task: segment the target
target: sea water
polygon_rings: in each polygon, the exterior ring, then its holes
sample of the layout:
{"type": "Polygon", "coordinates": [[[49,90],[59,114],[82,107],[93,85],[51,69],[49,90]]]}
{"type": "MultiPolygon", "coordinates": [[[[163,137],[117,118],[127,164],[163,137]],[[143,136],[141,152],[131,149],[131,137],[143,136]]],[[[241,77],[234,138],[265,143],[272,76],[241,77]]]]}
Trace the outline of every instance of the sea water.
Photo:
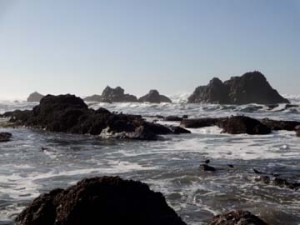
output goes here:
{"type": "MultiPolygon", "coordinates": [[[[22,127],[14,128],[0,127],[0,132],[11,132],[13,136],[10,142],[0,143],[0,224],[14,224],[13,219],[36,197],[55,188],[66,188],[84,178],[98,176],[119,176],[126,179],[139,180],[148,184],[152,190],[162,192],[168,203],[182,218],[188,224],[193,225],[206,224],[212,216],[233,209],[242,209],[251,211],[273,225],[300,225],[300,191],[256,182],[254,169],[270,174],[277,173],[293,182],[300,182],[300,138],[292,131],[275,131],[268,135],[248,135],[244,134],[232,135],[223,133],[219,127],[209,127],[198,129],[190,129],[191,134],[173,135],[162,136],[160,141],[143,141],[105,140],[97,136],[56,133],[22,127]],[[198,166],[208,159],[211,165],[219,170],[214,173],[201,171],[198,166]]],[[[272,107],[262,105],[252,104],[239,106],[204,104],[187,104],[185,100],[177,96],[172,103],[153,104],[145,103],[86,103],[92,108],[104,107],[111,111],[121,113],[138,114],[144,116],[148,120],[152,120],[157,116],[180,116],[187,115],[191,118],[216,117],[221,117],[233,115],[244,115],[256,118],[265,118],[300,121],[300,102],[298,97],[289,97],[293,105],[280,104],[272,107]]],[[[31,109],[36,103],[1,101],[0,106],[0,113],[18,109],[31,109]]],[[[158,121],[158,123],[165,123],[179,125],[179,122],[168,122],[158,121]]]]}

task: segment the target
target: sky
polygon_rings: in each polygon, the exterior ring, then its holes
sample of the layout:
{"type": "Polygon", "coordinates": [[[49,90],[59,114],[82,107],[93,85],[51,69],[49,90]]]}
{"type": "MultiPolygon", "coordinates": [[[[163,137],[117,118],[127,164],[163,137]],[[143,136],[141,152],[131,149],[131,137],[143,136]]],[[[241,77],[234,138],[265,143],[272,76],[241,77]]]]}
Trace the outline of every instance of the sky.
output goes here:
{"type": "Polygon", "coordinates": [[[70,93],[82,96],[101,94],[103,89],[108,85],[112,87],[120,86],[124,88],[125,92],[139,96],[146,94],[151,89],[158,89],[161,94],[192,93],[197,86],[206,84],[215,76],[224,81],[233,76],[239,76],[248,71],[259,70],[265,75],[270,84],[282,94],[300,94],[300,0],[294,0],[126,0],[0,0],[0,76],[1,80],[0,99],[11,98],[26,98],[33,90],[45,94],[59,94],[70,93]]]}

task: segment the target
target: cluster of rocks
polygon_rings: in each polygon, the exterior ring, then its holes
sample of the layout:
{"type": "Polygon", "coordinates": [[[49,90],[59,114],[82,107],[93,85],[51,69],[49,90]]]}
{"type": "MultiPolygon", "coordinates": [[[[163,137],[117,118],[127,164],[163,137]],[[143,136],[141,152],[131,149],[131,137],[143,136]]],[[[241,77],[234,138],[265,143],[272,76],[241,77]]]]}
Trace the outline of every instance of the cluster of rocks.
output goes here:
{"type": "MultiPolygon", "coordinates": [[[[120,87],[112,88],[108,86],[103,90],[103,91],[101,95],[97,95],[97,94],[85,97],[83,100],[89,102],[106,102],[110,103],[117,102],[142,102],[157,103],[161,103],[165,102],[168,103],[172,103],[171,99],[165,96],[160,94],[157,90],[151,90],[145,95],[139,98],[133,95],[129,94],[125,94],[125,93],[124,89],[120,87]]],[[[40,102],[40,100],[45,96],[37,92],[32,92],[27,99],[28,102],[40,102]]]]}
{"type": "Polygon", "coordinates": [[[196,88],[192,95],[188,99],[188,103],[205,103],[228,104],[250,104],[248,103],[266,104],[289,103],[289,101],[281,96],[275,89],[273,89],[264,76],[261,72],[255,71],[253,72],[249,72],[244,74],[240,77],[234,77],[224,82],[217,78],[213,78],[208,85],[204,86],[200,86],[196,88]]]}
{"type": "MultiPolygon", "coordinates": [[[[87,225],[105,224],[116,225],[122,224],[143,225],[186,225],[171,207],[169,207],[164,197],[161,193],[152,191],[149,189],[148,185],[137,181],[128,180],[124,180],[118,177],[97,177],[93,178],[85,179],[66,189],[56,189],[49,192],[38,197],[16,217],[16,224],[19,225],[87,225]]],[[[246,211],[231,211],[231,212],[216,216],[211,221],[210,225],[236,225],[240,224],[247,225],[267,225],[262,220],[246,211]]]]}
{"type": "Polygon", "coordinates": [[[50,131],[83,134],[99,135],[109,137],[146,140],[156,140],[158,135],[171,134],[190,133],[189,131],[177,126],[166,126],[155,123],[146,122],[140,115],[130,115],[113,113],[103,108],[95,110],[89,108],[82,99],[73,95],[60,95],[58,96],[48,95],[41,99],[40,104],[36,106],[31,110],[26,110],[22,111],[18,110],[11,112],[7,112],[2,115],[4,117],[9,117],[14,124],[48,130],[50,131]]]}
{"type": "Polygon", "coordinates": [[[156,103],[167,102],[171,103],[171,100],[167,97],[163,95],[160,95],[158,91],[156,90],[150,90],[149,93],[143,96],[138,99],[136,96],[124,93],[124,89],[120,87],[112,88],[108,86],[103,90],[102,95],[95,95],[84,98],[85,101],[107,102],[111,102],[109,103],[116,102],[145,102],[156,103]]]}

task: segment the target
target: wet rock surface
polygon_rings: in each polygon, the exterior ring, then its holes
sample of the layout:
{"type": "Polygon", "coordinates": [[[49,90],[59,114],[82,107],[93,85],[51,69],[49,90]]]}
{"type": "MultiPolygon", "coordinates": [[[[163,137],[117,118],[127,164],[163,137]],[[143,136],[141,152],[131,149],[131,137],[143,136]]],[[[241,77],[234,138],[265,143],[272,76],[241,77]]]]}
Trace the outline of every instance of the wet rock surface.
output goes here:
{"type": "Polygon", "coordinates": [[[243,116],[234,116],[226,118],[225,118],[218,121],[218,126],[222,128],[225,133],[235,134],[239,134],[244,133],[253,135],[256,134],[267,134],[271,133],[271,129],[263,124],[257,120],[249,117],[243,116]]]}
{"type": "Polygon", "coordinates": [[[138,181],[124,180],[118,177],[97,177],[83,180],[65,190],[57,189],[42,195],[37,198],[24,210],[20,213],[16,219],[17,225],[85,225],[108,224],[115,225],[123,224],[146,225],[186,225],[170,206],[168,206],[165,199],[161,193],[157,192],[151,191],[147,185],[138,181]]]}
{"type": "Polygon", "coordinates": [[[235,210],[219,215],[215,216],[209,224],[210,225],[267,225],[267,223],[266,223],[258,217],[254,215],[248,211],[239,210],[235,210]]]}
{"type": "Polygon", "coordinates": [[[167,97],[163,95],[160,95],[158,91],[156,90],[150,90],[149,93],[143,96],[138,99],[139,102],[143,102],[158,103],[165,102],[169,103],[173,102],[167,97]]]}
{"type": "Polygon", "coordinates": [[[233,77],[229,80],[223,82],[217,78],[213,78],[208,85],[204,86],[200,86],[196,88],[192,95],[188,99],[188,103],[204,103],[227,104],[247,104],[251,103],[264,104],[289,103],[289,101],[281,96],[276,90],[272,88],[268,82],[263,74],[257,71],[249,72],[244,74],[240,77],[233,77]]]}
{"type": "Polygon", "coordinates": [[[8,132],[0,132],[0,142],[5,142],[10,141],[10,140],[12,136],[12,134],[8,132]]]}
{"type": "Polygon", "coordinates": [[[31,110],[8,112],[3,115],[5,117],[10,117],[10,121],[17,125],[21,125],[58,132],[64,132],[82,134],[89,134],[94,135],[105,134],[110,137],[134,139],[147,140],[157,140],[157,135],[170,134],[188,133],[190,132],[182,128],[171,127],[145,121],[140,115],[131,115],[111,113],[111,112],[103,108],[97,110],[89,109],[83,100],[73,95],[58,95],[60,96],[47,95],[41,100],[39,105],[36,106],[31,110]]]}

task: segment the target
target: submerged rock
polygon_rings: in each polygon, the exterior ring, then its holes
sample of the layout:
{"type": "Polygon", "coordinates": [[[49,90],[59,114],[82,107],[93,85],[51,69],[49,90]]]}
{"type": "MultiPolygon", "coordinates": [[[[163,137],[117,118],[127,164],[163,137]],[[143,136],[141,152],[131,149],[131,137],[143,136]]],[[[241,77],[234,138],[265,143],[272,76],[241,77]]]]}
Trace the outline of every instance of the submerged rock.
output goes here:
{"type": "Polygon", "coordinates": [[[198,119],[184,119],[182,120],[180,125],[187,128],[200,128],[209,126],[213,126],[218,125],[218,121],[222,120],[220,119],[222,118],[200,118],[198,119]]]}
{"type": "Polygon", "coordinates": [[[163,95],[160,95],[158,91],[156,90],[150,90],[149,93],[143,96],[138,99],[139,102],[143,102],[158,103],[164,102],[171,103],[172,101],[167,97],[163,95]]]}
{"type": "Polygon", "coordinates": [[[300,137],[300,125],[299,125],[295,127],[296,132],[296,136],[299,137],[300,137]]]}
{"type": "Polygon", "coordinates": [[[10,118],[10,121],[18,125],[22,125],[58,132],[62,132],[97,135],[102,134],[102,137],[109,133],[108,137],[148,140],[153,140],[157,139],[157,135],[166,134],[176,134],[190,132],[182,128],[174,129],[174,127],[170,127],[145,121],[140,115],[114,114],[103,108],[97,110],[89,109],[83,100],[73,95],[58,95],[60,96],[47,95],[41,100],[39,105],[36,106],[31,110],[8,112],[3,115],[10,118]]]}
{"type": "Polygon", "coordinates": [[[218,215],[214,217],[209,225],[267,225],[267,223],[266,223],[258,217],[254,215],[248,211],[239,210],[235,210],[222,214],[223,215],[218,215]]]}
{"type": "Polygon", "coordinates": [[[10,141],[10,140],[12,136],[12,134],[8,132],[0,132],[0,142],[5,142],[10,141]]]}
{"type": "Polygon", "coordinates": [[[289,101],[281,96],[276,90],[272,88],[262,73],[255,71],[246,73],[240,77],[233,77],[229,80],[223,82],[217,78],[213,78],[208,85],[204,86],[197,87],[193,93],[188,99],[188,103],[205,103],[228,104],[250,104],[248,103],[266,104],[289,103],[289,101]]]}
{"type": "Polygon", "coordinates": [[[27,99],[27,102],[38,102],[45,96],[37,92],[32,92],[34,93],[31,93],[27,99]]]}
{"type": "Polygon", "coordinates": [[[266,118],[259,121],[273,130],[281,130],[294,131],[296,128],[296,126],[300,125],[300,122],[296,121],[284,121],[280,120],[280,121],[268,119],[269,118],[266,118]]]}
{"type": "Polygon", "coordinates": [[[18,225],[92,225],[104,224],[117,225],[121,224],[142,225],[186,225],[171,207],[170,208],[162,194],[158,192],[151,191],[147,185],[138,181],[124,180],[118,177],[97,177],[83,180],[65,190],[57,189],[42,195],[37,198],[24,210],[20,213],[16,219],[18,225]]]}

